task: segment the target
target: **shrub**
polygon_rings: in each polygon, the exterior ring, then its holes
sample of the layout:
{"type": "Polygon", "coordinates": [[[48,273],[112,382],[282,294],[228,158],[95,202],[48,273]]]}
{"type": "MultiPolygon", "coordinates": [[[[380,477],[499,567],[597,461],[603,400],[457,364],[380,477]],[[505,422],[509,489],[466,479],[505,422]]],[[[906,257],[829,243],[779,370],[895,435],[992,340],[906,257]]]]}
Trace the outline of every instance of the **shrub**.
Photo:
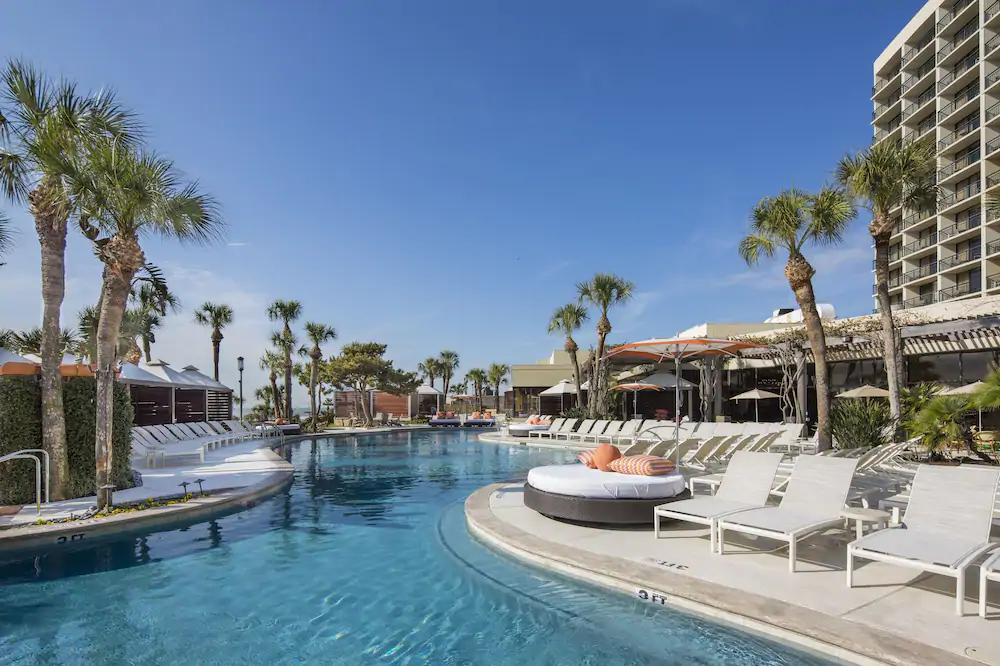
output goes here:
{"type": "MultiPolygon", "coordinates": [[[[78,377],[64,380],[64,409],[66,417],[68,461],[70,474],[69,485],[69,497],[94,496],[96,408],[96,381],[91,377],[78,377]]],[[[2,377],[0,381],[0,456],[21,449],[41,448],[41,410],[40,389],[37,377],[2,377]]],[[[128,388],[115,385],[113,456],[112,481],[118,490],[133,487],[130,431],[133,415],[128,388]]],[[[34,462],[30,460],[5,462],[0,472],[0,504],[19,504],[35,501],[34,462]]]]}
{"type": "Polygon", "coordinates": [[[896,422],[892,415],[887,401],[872,399],[840,399],[835,403],[831,413],[830,421],[831,431],[838,448],[845,449],[872,446],[879,446],[889,443],[893,436],[896,422]]]}

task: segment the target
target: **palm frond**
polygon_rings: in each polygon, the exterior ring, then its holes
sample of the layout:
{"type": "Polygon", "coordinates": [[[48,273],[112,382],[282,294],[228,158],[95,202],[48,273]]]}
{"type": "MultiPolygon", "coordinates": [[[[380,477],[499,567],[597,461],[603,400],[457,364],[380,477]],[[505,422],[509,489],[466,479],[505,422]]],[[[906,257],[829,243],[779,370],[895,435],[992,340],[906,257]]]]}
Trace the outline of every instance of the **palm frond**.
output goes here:
{"type": "Polygon", "coordinates": [[[770,239],[764,236],[756,234],[752,234],[741,239],[738,250],[741,257],[749,267],[757,264],[764,258],[770,258],[774,256],[776,247],[774,242],[770,239]]]}
{"type": "Polygon", "coordinates": [[[809,220],[807,238],[812,240],[821,245],[834,245],[842,242],[844,234],[857,214],[857,207],[846,191],[839,187],[825,187],[810,199],[808,205],[808,216],[809,220]]]}

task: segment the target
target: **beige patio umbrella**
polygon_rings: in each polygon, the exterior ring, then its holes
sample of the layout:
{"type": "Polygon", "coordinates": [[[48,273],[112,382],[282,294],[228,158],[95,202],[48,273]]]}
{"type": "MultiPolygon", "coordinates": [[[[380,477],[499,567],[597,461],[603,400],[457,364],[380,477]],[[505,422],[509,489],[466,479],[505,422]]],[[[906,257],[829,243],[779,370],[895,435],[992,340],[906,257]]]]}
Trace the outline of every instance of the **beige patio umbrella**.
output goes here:
{"type": "MultiPolygon", "coordinates": [[[[940,395],[969,395],[978,391],[984,384],[981,380],[967,385],[947,390],[941,392],[940,395]]],[[[982,411],[981,407],[978,411],[978,426],[980,431],[982,431],[982,411]]]]}
{"type": "Polygon", "coordinates": [[[640,381],[640,382],[627,383],[618,385],[611,388],[611,390],[633,391],[633,417],[634,419],[637,412],[637,394],[641,391],[660,391],[664,390],[664,387],[658,385],[640,381]]]}
{"type": "Polygon", "coordinates": [[[564,411],[564,399],[567,394],[576,394],[576,385],[568,379],[563,379],[560,382],[553,386],[540,392],[539,396],[553,396],[558,395],[560,398],[560,412],[564,411]]]}
{"type": "Polygon", "coordinates": [[[840,393],[834,396],[838,398],[888,398],[890,394],[888,390],[868,385],[863,386],[840,393]]]}
{"type": "Polygon", "coordinates": [[[758,389],[754,389],[732,397],[730,400],[735,401],[746,399],[747,400],[753,400],[755,405],[755,422],[759,422],[759,400],[766,399],[773,399],[780,398],[780,395],[770,392],[758,389]]]}

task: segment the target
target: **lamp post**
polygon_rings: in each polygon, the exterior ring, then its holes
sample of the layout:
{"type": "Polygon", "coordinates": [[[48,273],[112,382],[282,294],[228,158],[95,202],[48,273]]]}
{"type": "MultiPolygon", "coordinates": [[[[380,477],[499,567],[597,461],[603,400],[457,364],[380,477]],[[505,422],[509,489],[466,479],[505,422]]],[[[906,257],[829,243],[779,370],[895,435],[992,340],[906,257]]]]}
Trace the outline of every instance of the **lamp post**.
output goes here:
{"type": "Polygon", "coordinates": [[[244,361],[244,357],[240,356],[237,359],[239,375],[239,389],[240,411],[240,420],[243,421],[243,381],[244,361]]]}

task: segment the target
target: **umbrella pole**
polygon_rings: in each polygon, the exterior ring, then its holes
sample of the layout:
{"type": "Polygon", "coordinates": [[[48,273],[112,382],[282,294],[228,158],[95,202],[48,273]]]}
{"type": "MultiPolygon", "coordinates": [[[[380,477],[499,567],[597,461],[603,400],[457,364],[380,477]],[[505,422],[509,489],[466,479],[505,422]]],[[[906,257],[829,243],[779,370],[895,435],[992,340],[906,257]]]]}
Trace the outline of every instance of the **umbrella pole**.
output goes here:
{"type": "Polygon", "coordinates": [[[637,391],[633,391],[633,413],[632,418],[634,419],[637,412],[637,395],[638,391],[636,390],[637,391]]]}
{"type": "Polygon", "coordinates": [[[755,422],[759,422],[759,400],[755,400],[755,422]]]}
{"type": "Polygon", "coordinates": [[[679,465],[679,447],[680,439],[679,435],[680,417],[680,385],[679,387],[680,375],[679,348],[675,348],[674,360],[675,368],[675,439],[674,454],[675,464],[679,465]]]}

